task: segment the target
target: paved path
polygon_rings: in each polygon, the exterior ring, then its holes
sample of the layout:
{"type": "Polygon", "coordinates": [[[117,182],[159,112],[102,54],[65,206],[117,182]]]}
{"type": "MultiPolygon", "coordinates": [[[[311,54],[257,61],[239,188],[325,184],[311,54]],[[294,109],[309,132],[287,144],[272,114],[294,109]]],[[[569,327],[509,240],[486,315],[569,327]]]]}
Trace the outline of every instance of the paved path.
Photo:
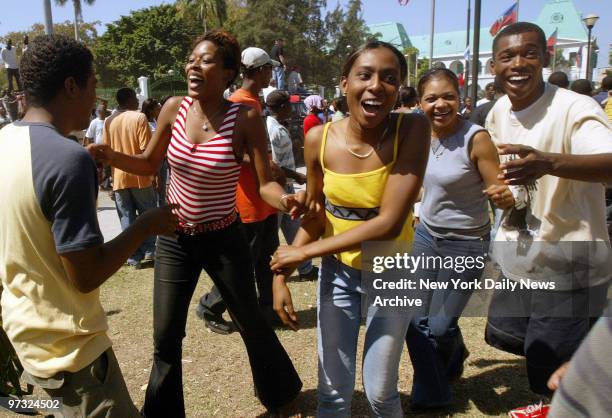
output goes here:
{"type": "Polygon", "coordinates": [[[111,200],[107,191],[100,191],[98,197],[98,206],[97,213],[100,226],[105,242],[109,241],[115,237],[121,232],[121,228],[119,220],[114,201],[111,200]]]}

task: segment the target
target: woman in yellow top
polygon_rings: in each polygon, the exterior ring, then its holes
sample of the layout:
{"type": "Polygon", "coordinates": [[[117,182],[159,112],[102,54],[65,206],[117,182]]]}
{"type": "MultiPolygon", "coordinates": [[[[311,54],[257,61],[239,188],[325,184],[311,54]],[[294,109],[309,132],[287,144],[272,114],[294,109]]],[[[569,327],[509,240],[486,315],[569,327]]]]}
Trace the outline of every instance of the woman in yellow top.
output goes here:
{"type": "MultiPolygon", "coordinates": [[[[319,362],[318,417],[350,416],[352,396],[354,389],[357,342],[362,312],[362,297],[367,283],[362,283],[361,244],[365,241],[412,241],[411,210],[421,186],[428,156],[429,124],[421,115],[391,113],[396,102],[401,81],[406,78],[407,66],[403,55],[391,45],[383,42],[371,41],[361,47],[349,57],[343,68],[341,86],[347,99],[350,116],[340,121],[313,128],[305,139],[305,157],[307,168],[307,201],[311,208],[319,207],[318,216],[304,222],[292,246],[280,246],[270,264],[275,271],[282,271],[274,279],[274,307],[285,324],[297,330],[297,319],[285,279],[297,265],[309,258],[323,256],[318,293],[318,350],[319,362]]],[[[397,386],[399,361],[409,318],[383,316],[370,300],[368,304],[365,342],[363,368],[364,387],[374,416],[403,417],[397,386]]]]}

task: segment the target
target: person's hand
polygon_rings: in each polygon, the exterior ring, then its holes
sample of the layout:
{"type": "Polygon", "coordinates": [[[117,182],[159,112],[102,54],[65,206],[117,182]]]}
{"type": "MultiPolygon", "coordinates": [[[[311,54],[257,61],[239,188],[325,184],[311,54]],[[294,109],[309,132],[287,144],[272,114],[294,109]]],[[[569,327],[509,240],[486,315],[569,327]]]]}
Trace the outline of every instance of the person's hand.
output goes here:
{"type": "Polygon", "coordinates": [[[158,208],[149,209],[137,218],[137,222],[144,222],[150,235],[156,235],[175,236],[178,223],[178,217],[172,212],[179,208],[179,205],[175,204],[171,204],[158,208]]]}
{"type": "Polygon", "coordinates": [[[498,178],[508,185],[518,185],[516,184],[526,185],[533,184],[539,178],[551,172],[553,164],[549,154],[543,152],[522,144],[502,144],[498,146],[499,155],[518,155],[518,158],[504,162],[500,166],[502,173],[498,175],[498,178]]]}
{"type": "Polygon", "coordinates": [[[308,257],[305,253],[302,247],[297,247],[289,245],[280,245],[272,257],[270,264],[271,270],[277,272],[288,268],[293,269],[308,259],[308,257]]]}
{"type": "Polygon", "coordinates": [[[273,293],[273,308],[283,323],[296,332],[299,328],[299,324],[297,315],[294,310],[291,293],[285,281],[286,276],[283,274],[276,274],[273,279],[273,285],[272,289],[273,293]]]}
{"type": "Polygon", "coordinates": [[[506,209],[510,208],[514,206],[514,199],[513,195],[508,186],[504,185],[499,185],[493,184],[483,191],[493,202],[495,206],[501,209],[506,209]]]}
{"type": "Polygon", "coordinates": [[[284,194],[281,198],[281,205],[285,211],[291,216],[291,219],[296,219],[302,215],[305,211],[306,192],[300,191],[294,194],[284,194]]]}
{"type": "Polygon", "coordinates": [[[114,156],[114,152],[110,146],[105,144],[89,144],[86,148],[92,157],[96,162],[101,162],[107,165],[112,165],[112,161],[114,156]]]}
{"type": "Polygon", "coordinates": [[[562,364],[551,376],[548,381],[547,385],[550,390],[556,390],[559,388],[561,380],[562,380],[564,375],[568,368],[570,363],[566,362],[566,363],[562,364]]]}

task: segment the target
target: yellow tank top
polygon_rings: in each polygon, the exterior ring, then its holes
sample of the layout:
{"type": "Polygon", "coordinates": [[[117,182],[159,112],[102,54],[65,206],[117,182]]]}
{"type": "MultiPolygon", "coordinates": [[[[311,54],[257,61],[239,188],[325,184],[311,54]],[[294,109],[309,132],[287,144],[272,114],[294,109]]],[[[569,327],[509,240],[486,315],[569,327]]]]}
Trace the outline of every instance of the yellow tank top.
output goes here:
{"type": "MultiPolygon", "coordinates": [[[[391,162],[377,169],[368,172],[349,174],[342,174],[334,172],[326,168],[324,162],[324,155],[330,122],[325,125],[320,152],[320,161],[324,176],[323,192],[326,198],[326,223],[323,238],[334,236],[351,229],[376,216],[378,212],[388,177],[396,162],[399,144],[399,128],[403,114],[399,114],[395,130],[393,149],[393,158],[391,162]]],[[[361,248],[339,253],[335,255],[340,262],[357,269],[361,269],[361,248]]],[[[393,240],[411,243],[413,239],[412,216],[411,210],[401,230],[401,233],[393,240]]]]}

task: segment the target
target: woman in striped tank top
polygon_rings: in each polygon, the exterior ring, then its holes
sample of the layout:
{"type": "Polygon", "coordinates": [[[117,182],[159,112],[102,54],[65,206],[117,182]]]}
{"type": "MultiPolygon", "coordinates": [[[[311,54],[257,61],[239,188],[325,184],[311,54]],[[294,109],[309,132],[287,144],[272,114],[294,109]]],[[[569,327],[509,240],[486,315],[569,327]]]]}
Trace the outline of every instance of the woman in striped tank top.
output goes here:
{"type": "Polygon", "coordinates": [[[403,413],[397,388],[399,363],[405,335],[409,325],[409,316],[401,311],[398,316],[377,307],[370,298],[366,310],[362,311],[362,299],[372,277],[362,265],[361,242],[386,240],[408,246],[412,239],[411,210],[422,183],[428,155],[429,122],[421,115],[391,113],[397,100],[400,83],[406,78],[407,66],[404,55],[388,43],[372,41],[359,48],[343,67],[341,86],[347,98],[350,116],[340,121],[310,129],[305,142],[305,157],[307,168],[307,195],[313,206],[325,206],[325,213],[308,223],[304,222],[292,246],[281,246],[273,256],[272,269],[283,271],[274,278],[274,306],[281,319],[290,326],[298,328],[285,278],[296,265],[311,257],[322,256],[318,292],[318,354],[319,362],[318,417],[350,417],[354,389],[357,345],[361,316],[367,316],[363,366],[363,383],[374,417],[402,417],[403,413]]]}
{"type": "Polygon", "coordinates": [[[241,57],[238,41],[226,32],[212,30],[197,40],[186,66],[189,97],[173,97],[165,103],[158,120],[157,131],[144,153],[135,157],[117,153],[108,148],[100,147],[95,151],[112,165],[133,174],[148,175],[155,173],[166,155],[172,172],[168,193],[168,203],[178,204],[179,227],[176,238],[158,237],[154,278],[154,359],[143,410],[146,417],[185,417],[181,362],[181,349],[189,303],[202,269],[207,272],[219,290],[242,337],[248,353],[256,392],[262,404],[270,410],[284,412],[300,392],[302,384],[286,352],[258,309],[250,252],[235,210],[236,187],[243,157],[248,155],[260,185],[260,194],[266,202],[282,211],[295,211],[301,206],[294,195],[286,195],[283,188],[272,180],[267,154],[267,140],[265,128],[256,111],[224,100],[223,93],[238,74],[241,57]]]}

